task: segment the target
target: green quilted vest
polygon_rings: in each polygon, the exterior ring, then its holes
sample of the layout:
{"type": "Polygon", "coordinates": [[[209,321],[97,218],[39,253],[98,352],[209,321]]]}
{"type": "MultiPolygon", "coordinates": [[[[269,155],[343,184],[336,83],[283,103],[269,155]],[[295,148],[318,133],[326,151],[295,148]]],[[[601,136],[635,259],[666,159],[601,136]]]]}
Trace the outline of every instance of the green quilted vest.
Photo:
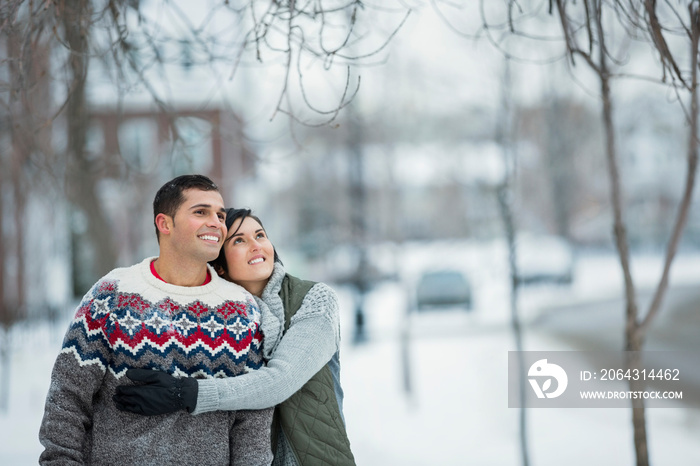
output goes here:
{"type": "MultiPolygon", "coordinates": [[[[300,466],[332,465],[336,466],[355,465],[346,430],[339,409],[334,389],[333,379],[329,367],[326,365],[317,373],[297,392],[288,399],[276,407],[273,419],[272,440],[273,449],[277,446],[277,430],[281,428],[300,466]]],[[[305,296],[315,283],[297,278],[286,274],[283,280],[280,294],[285,310],[285,323],[284,332],[288,330],[292,316],[299,310],[305,296]]]]}

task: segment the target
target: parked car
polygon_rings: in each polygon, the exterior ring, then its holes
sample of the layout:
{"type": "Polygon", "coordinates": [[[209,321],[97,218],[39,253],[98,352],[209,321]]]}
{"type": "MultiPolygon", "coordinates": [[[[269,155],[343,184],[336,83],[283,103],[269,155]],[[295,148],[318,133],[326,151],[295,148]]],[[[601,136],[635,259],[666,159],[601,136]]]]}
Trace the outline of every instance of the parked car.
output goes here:
{"type": "Polygon", "coordinates": [[[452,270],[437,270],[423,273],[418,281],[416,291],[416,309],[420,311],[431,309],[462,307],[466,310],[472,309],[472,291],[471,286],[465,275],[458,271],[452,270]]]}

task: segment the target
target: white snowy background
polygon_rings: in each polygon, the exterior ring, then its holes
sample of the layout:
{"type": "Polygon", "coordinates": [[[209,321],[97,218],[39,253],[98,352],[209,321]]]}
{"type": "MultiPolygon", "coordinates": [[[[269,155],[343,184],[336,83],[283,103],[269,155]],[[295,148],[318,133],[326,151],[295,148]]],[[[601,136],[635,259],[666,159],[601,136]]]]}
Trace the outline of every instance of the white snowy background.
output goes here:
{"type": "MultiPolygon", "coordinates": [[[[347,428],[358,465],[520,465],[518,410],[508,408],[507,353],[516,348],[510,326],[509,292],[503,243],[445,242],[426,241],[372,252],[374,260],[390,262],[400,272],[398,281],[384,282],[372,290],[366,301],[367,342],[353,346],[353,299],[350,290],[336,286],[342,301],[343,336],[341,358],[347,428]],[[436,266],[462,268],[474,288],[474,309],[424,313],[408,316],[409,298],[419,272],[436,266]],[[411,393],[405,391],[400,336],[408,325],[411,393]]],[[[496,107],[500,101],[503,60],[487,43],[460,40],[427,8],[414,14],[394,42],[387,66],[363,69],[363,90],[357,101],[368,115],[383,110],[389,121],[403,117],[419,121],[440,114],[456,114],[474,104],[496,107]]],[[[620,268],[613,253],[580,252],[571,285],[544,285],[524,288],[519,299],[526,350],[622,349],[624,309],[620,268]],[[589,346],[581,347],[581,340],[568,338],[573,331],[585,336],[589,346]]],[[[0,466],[36,465],[42,448],[37,438],[52,366],[74,308],[68,305],[55,326],[20,323],[13,329],[8,412],[0,412],[0,466]]],[[[635,463],[630,409],[531,409],[527,411],[530,460],[532,466],[567,465],[631,465],[635,463]]],[[[692,466],[700,464],[700,410],[678,402],[672,408],[646,410],[650,458],[653,465],[692,466]]],[[[245,109],[252,138],[277,134],[273,128],[287,124],[285,119],[269,122],[275,100],[264,100],[278,91],[274,68],[265,68],[266,80],[251,72],[243,81],[219,85],[191,73],[183,83],[169,83],[183,103],[204,93],[212,99],[229,86],[238,106],[245,109]]],[[[664,329],[674,336],[675,349],[700,350],[698,318],[687,321],[673,319],[675,308],[692,309],[700,300],[700,254],[681,252],[674,265],[669,296],[651,330],[664,329]]],[[[515,71],[514,95],[521,103],[544,98],[550,92],[574,96],[586,95],[585,87],[574,86],[565,71],[524,65],[515,71]]],[[[257,209],[281,185],[295,180],[284,159],[259,166],[269,185],[242,187],[238,198],[257,209]]],[[[634,256],[634,275],[642,303],[659,278],[661,255],[634,256]]],[[[396,167],[398,179],[425,184],[434,164],[411,153],[410,147],[397,147],[406,158],[396,167]]],[[[618,111],[637,128],[636,85],[624,84],[618,111]]],[[[49,286],[67,290],[67,271],[62,264],[49,264],[48,272],[34,274],[49,286]]],[[[108,88],[92,82],[91,98],[94,105],[114,100],[108,88]]],[[[647,177],[675,184],[679,178],[663,175],[653,165],[647,177]]],[[[483,167],[480,178],[498,178],[503,167],[483,167]]],[[[278,213],[267,209],[262,216],[269,229],[278,213]]],[[[642,144],[648,151],[665,152],[645,139],[642,144]]],[[[417,153],[431,152],[424,147],[411,148],[417,153]]],[[[283,257],[291,257],[293,251],[281,251],[283,257]]],[[[272,145],[261,154],[275,153],[272,145]]],[[[465,127],[478,123],[464,120],[465,127]]],[[[609,222],[599,227],[611,230],[609,222]]]]}
{"type": "MultiPolygon", "coordinates": [[[[433,248],[407,246],[399,256],[405,278],[440,259],[462,267],[474,284],[475,306],[469,313],[461,310],[423,313],[409,317],[412,394],[404,392],[400,339],[402,325],[406,322],[407,291],[411,279],[379,285],[367,299],[368,342],[352,346],[352,299],[347,290],[339,288],[343,310],[342,382],[345,392],[345,419],[358,465],[520,465],[518,422],[519,410],[507,408],[507,352],[515,348],[509,322],[508,290],[492,244],[436,243],[433,248]]],[[[634,465],[630,409],[529,409],[527,414],[530,458],[533,465],[634,465]]],[[[35,465],[42,448],[37,437],[52,366],[72,310],[67,310],[58,327],[18,328],[14,334],[10,411],[0,415],[0,465],[35,465]]],[[[572,285],[528,287],[520,293],[526,350],[581,350],[539,324],[542,320],[568,306],[580,306],[579,324],[589,327],[597,305],[621,295],[621,279],[614,255],[584,254],[578,257],[572,285]]],[[[651,465],[700,465],[700,410],[677,403],[672,407],[646,410],[651,465]]],[[[680,255],[673,270],[671,296],[677,288],[697,287],[700,282],[700,255],[680,255]]],[[[634,259],[634,269],[641,289],[652,285],[658,275],[661,257],[647,256],[634,259]]],[[[623,306],[618,304],[610,321],[622,323],[623,306]]],[[[618,348],[622,346],[622,332],[618,333],[618,348]]],[[[660,315],[660,326],[667,316],[660,315]]]]}

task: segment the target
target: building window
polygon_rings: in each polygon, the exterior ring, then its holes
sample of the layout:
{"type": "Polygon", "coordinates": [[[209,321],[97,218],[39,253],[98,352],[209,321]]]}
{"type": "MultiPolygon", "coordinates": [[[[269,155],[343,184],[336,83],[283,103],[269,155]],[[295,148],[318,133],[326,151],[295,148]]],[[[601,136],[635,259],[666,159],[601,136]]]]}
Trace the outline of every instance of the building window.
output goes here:
{"type": "Polygon", "coordinates": [[[178,138],[173,141],[172,165],[174,171],[174,175],[178,175],[190,173],[209,173],[213,165],[213,156],[211,140],[212,134],[212,130],[211,123],[200,118],[188,117],[182,117],[177,119],[176,126],[178,134],[178,138]]]}
{"type": "Polygon", "coordinates": [[[134,118],[122,122],[118,131],[118,137],[120,152],[124,160],[130,167],[141,172],[148,172],[155,168],[158,159],[157,140],[157,123],[153,119],[147,118],[134,118]]]}

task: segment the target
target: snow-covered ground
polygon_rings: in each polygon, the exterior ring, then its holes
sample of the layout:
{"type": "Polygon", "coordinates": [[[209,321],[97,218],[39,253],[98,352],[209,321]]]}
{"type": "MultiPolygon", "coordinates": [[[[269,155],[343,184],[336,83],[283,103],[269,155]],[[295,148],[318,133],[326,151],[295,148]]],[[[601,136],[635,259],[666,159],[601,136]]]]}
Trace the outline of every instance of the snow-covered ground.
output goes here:
{"type": "MultiPolygon", "coordinates": [[[[508,408],[507,351],[516,349],[507,324],[482,323],[464,312],[432,317],[443,322],[414,321],[410,346],[412,393],[407,396],[404,386],[400,347],[393,328],[386,328],[386,339],[381,331],[373,331],[371,342],[359,347],[346,346],[342,355],[344,388],[346,392],[345,410],[349,433],[359,465],[520,465],[519,410],[508,408]]],[[[530,461],[533,466],[592,465],[614,466],[635,464],[632,439],[631,412],[625,409],[531,409],[527,411],[530,461]]],[[[676,409],[647,409],[647,423],[652,465],[700,465],[700,444],[696,441],[700,428],[700,410],[680,407],[676,409]]],[[[545,334],[526,328],[526,350],[572,350],[577,349],[545,334]]],[[[389,289],[373,303],[372,312],[392,312],[389,289]]]]}
{"type": "MultiPolygon", "coordinates": [[[[358,465],[520,465],[518,410],[507,408],[507,351],[515,349],[508,322],[507,288],[500,280],[484,278],[500,275],[474,260],[470,277],[475,284],[476,304],[472,312],[436,312],[410,316],[408,347],[410,394],[406,390],[401,339],[402,325],[407,321],[405,288],[393,282],[377,287],[367,299],[368,342],[352,346],[352,307],[349,293],[340,289],[343,310],[342,379],[345,391],[345,418],[358,465]]],[[[624,409],[531,409],[527,411],[530,460],[533,466],[558,465],[634,465],[630,410],[624,409]]],[[[16,329],[13,335],[12,375],[9,411],[0,415],[0,465],[35,465],[41,449],[37,436],[52,367],[67,320],[56,331],[44,326],[16,329]]],[[[520,299],[526,323],[531,322],[542,312],[558,304],[607,299],[620,294],[621,281],[614,256],[596,255],[579,257],[571,286],[557,287],[538,287],[523,291],[520,299]]],[[[651,463],[655,465],[700,465],[700,410],[679,406],[675,408],[646,410],[651,463]]],[[[533,325],[525,325],[525,349],[548,350],[576,349],[533,325]]],[[[681,255],[675,265],[672,283],[700,284],[700,256],[681,255]]],[[[660,261],[656,256],[635,259],[635,274],[641,287],[654,284],[660,261]]]]}

